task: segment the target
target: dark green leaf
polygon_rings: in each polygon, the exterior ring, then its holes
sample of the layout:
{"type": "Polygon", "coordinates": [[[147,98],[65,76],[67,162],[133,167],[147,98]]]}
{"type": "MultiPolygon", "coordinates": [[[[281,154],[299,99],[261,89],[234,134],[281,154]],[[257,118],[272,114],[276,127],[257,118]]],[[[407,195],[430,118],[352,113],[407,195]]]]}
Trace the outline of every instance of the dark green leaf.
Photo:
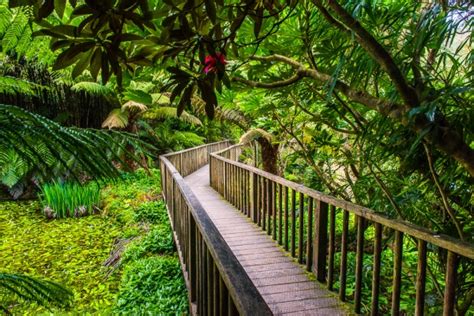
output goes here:
{"type": "Polygon", "coordinates": [[[177,116],[180,117],[186,107],[190,105],[191,101],[191,99],[194,87],[194,84],[189,84],[184,90],[180,100],[177,107],[177,116]]]}

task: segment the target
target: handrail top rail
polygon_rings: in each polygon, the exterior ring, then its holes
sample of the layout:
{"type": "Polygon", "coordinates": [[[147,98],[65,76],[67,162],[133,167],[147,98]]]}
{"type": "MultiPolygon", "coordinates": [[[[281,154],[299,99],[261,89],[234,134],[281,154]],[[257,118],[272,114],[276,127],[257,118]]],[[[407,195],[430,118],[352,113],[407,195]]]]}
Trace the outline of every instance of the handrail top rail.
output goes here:
{"type": "Polygon", "coordinates": [[[463,256],[474,260],[474,244],[440,233],[435,233],[427,229],[404,220],[390,218],[369,208],[355,204],[351,202],[336,198],[329,195],[294,182],[252,166],[220,156],[221,154],[234,148],[244,146],[244,144],[237,144],[216,152],[210,153],[210,156],[244,169],[304,194],[312,198],[340,208],[372,221],[407,234],[411,236],[448,250],[463,256]]]}
{"type": "MultiPolygon", "coordinates": [[[[220,273],[223,280],[230,292],[239,293],[235,301],[238,308],[247,314],[264,315],[270,315],[271,311],[241,265],[213,222],[191,189],[187,184],[182,176],[173,164],[168,158],[171,154],[180,154],[182,151],[159,156],[159,157],[175,181],[177,186],[181,189],[183,196],[190,207],[190,211],[211,255],[214,259],[216,266],[220,273]],[[221,247],[216,247],[217,243],[221,247]]],[[[189,149],[195,149],[223,142],[218,142],[191,148],[189,149]]]]}
{"type": "Polygon", "coordinates": [[[230,142],[230,140],[224,140],[216,142],[201,145],[194,147],[189,148],[178,151],[165,154],[159,156],[159,158],[164,157],[168,157],[180,154],[187,152],[193,151],[199,149],[203,147],[208,147],[212,145],[216,145],[221,143],[230,142]]]}

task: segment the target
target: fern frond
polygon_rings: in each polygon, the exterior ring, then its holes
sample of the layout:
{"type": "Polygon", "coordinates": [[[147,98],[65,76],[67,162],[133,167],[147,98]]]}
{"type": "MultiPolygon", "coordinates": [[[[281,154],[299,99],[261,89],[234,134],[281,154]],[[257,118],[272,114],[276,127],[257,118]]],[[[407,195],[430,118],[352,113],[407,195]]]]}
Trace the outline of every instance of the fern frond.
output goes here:
{"type": "Polygon", "coordinates": [[[12,11],[13,15],[10,15],[10,22],[8,26],[1,35],[2,43],[2,48],[4,52],[14,49],[18,52],[21,52],[26,50],[31,39],[31,27],[29,24],[29,18],[21,8],[12,11]],[[21,43],[24,46],[20,46],[21,43]]]}
{"type": "Polygon", "coordinates": [[[25,80],[8,76],[0,76],[0,94],[17,94],[32,95],[36,95],[38,90],[45,89],[48,88],[25,80]]]}
{"type": "Polygon", "coordinates": [[[184,110],[180,117],[177,116],[177,109],[173,107],[167,107],[154,107],[143,113],[142,117],[146,119],[155,120],[163,120],[172,118],[179,119],[190,124],[195,125],[202,125],[202,123],[198,118],[193,115],[185,111],[184,110]]]}
{"type": "Polygon", "coordinates": [[[28,171],[29,167],[26,161],[22,159],[16,152],[10,149],[0,148],[0,182],[9,188],[11,188],[17,184],[28,171]]]}
{"type": "Polygon", "coordinates": [[[145,144],[132,135],[123,133],[102,130],[67,128],[43,117],[14,106],[0,104],[0,148],[10,148],[31,165],[39,169],[40,174],[49,175],[54,169],[47,161],[49,155],[53,156],[55,165],[64,168],[77,178],[84,173],[92,177],[101,179],[119,176],[119,172],[113,162],[115,161],[123,164],[122,153],[127,157],[136,161],[140,161],[139,157],[125,149],[124,143],[130,144],[134,147],[142,147],[148,150],[150,146],[145,144]],[[74,157],[75,168],[71,169],[69,160],[74,157]],[[48,149],[38,149],[39,144],[48,149]]]}
{"type": "Polygon", "coordinates": [[[256,129],[251,129],[249,130],[240,137],[239,143],[242,144],[246,144],[252,141],[256,140],[260,138],[265,138],[268,142],[272,143],[274,139],[274,136],[268,132],[264,130],[259,128],[254,128],[256,129]]]}
{"type": "Polygon", "coordinates": [[[10,9],[3,5],[0,5],[0,38],[4,34],[10,24],[13,17],[12,13],[10,9]]]}
{"type": "Polygon", "coordinates": [[[93,95],[109,97],[114,95],[114,91],[110,88],[107,86],[94,82],[79,82],[74,84],[71,88],[71,90],[76,91],[83,91],[93,95]]]}
{"type": "MultiPolygon", "coordinates": [[[[215,107],[215,119],[225,122],[231,122],[244,129],[247,129],[249,125],[247,118],[240,112],[236,110],[230,109],[225,109],[219,106],[215,107]]],[[[191,104],[195,112],[200,115],[204,116],[206,115],[205,106],[205,102],[199,96],[195,95],[191,99],[191,104]]]]}
{"type": "Polygon", "coordinates": [[[102,128],[106,128],[110,129],[115,128],[120,129],[125,128],[128,124],[128,114],[127,112],[122,110],[123,109],[113,109],[109,114],[102,124],[102,128]]]}
{"type": "Polygon", "coordinates": [[[35,302],[40,305],[47,307],[52,304],[61,306],[65,306],[71,303],[73,297],[73,293],[60,284],[46,280],[42,280],[25,275],[5,273],[0,273],[0,287],[3,291],[1,292],[8,292],[23,300],[31,302],[35,302]]]}
{"type": "Polygon", "coordinates": [[[170,97],[165,94],[157,93],[153,93],[155,94],[151,94],[153,104],[160,105],[169,105],[170,103],[170,97]]]}
{"type": "Polygon", "coordinates": [[[137,102],[133,101],[129,101],[122,105],[122,109],[124,112],[127,111],[134,113],[139,113],[148,110],[148,107],[144,104],[137,102]]]}

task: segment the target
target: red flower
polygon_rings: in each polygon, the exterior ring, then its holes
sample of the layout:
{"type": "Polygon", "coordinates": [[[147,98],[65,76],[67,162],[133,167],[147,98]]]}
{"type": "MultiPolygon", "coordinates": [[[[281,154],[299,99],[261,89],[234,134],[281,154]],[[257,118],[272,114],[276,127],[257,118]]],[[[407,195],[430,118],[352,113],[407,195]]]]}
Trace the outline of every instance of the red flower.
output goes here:
{"type": "Polygon", "coordinates": [[[227,63],[224,55],[220,53],[216,53],[215,55],[210,55],[206,56],[204,63],[205,69],[204,67],[204,71],[207,75],[210,72],[216,72],[218,63],[223,66],[227,63]]]}

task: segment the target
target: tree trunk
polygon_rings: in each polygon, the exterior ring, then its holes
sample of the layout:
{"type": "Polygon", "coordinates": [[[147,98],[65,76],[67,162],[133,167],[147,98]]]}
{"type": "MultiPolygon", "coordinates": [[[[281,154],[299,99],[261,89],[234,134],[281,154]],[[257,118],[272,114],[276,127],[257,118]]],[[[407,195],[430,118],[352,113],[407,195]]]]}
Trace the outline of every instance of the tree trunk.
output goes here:
{"type": "Polygon", "coordinates": [[[272,144],[266,139],[262,137],[258,141],[261,146],[262,150],[261,149],[263,170],[272,174],[279,175],[278,160],[278,154],[279,148],[278,144],[272,144]]]}

